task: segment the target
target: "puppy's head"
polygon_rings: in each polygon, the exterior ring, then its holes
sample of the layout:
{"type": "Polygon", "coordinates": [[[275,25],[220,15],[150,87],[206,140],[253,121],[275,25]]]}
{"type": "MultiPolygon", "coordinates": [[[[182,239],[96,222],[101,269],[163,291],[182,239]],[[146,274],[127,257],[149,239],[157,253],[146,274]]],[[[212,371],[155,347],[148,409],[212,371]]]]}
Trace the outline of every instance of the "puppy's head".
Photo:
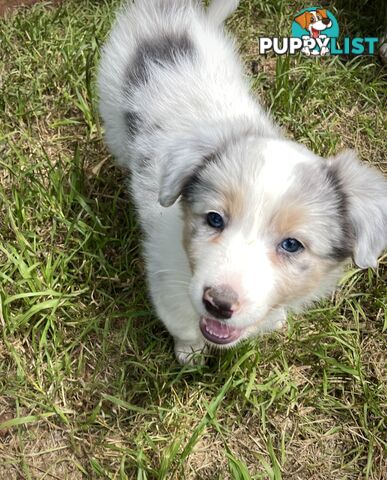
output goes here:
{"type": "MultiPolygon", "coordinates": [[[[290,141],[259,137],[248,133],[239,138],[223,139],[211,153],[208,141],[181,158],[181,151],[168,164],[168,172],[163,175],[160,196],[161,204],[170,205],[180,194],[184,227],[184,245],[192,272],[190,291],[191,300],[200,318],[200,327],[205,338],[213,344],[229,346],[260,331],[275,328],[270,323],[273,313],[285,309],[297,309],[329,292],[337,280],[344,262],[352,257],[359,267],[375,266],[379,255],[387,243],[387,183],[380,173],[360,163],[352,152],[346,152],[335,158],[325,160],[313,154],[305,148],[290,141]]],[[[183,148],[191,148],[190,142],[186,141],[183,148]]]]}
{"type": "Polygon", "coordinates": [[[325,9],[318,9],[315,11],[307,11],[298,16],[294,19],[303,29],[308,30],[310,34],[313,38],[317,38],[320,34],[320,32],[332,26],[332,22],[329,18],[325,9]]]}

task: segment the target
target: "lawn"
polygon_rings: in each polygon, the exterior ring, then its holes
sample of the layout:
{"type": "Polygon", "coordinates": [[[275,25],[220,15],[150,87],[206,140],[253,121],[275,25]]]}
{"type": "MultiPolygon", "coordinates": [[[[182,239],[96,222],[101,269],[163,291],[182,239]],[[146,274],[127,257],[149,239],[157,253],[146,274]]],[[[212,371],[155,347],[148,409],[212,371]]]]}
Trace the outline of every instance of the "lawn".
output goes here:
{"type": "MultiPolygon", "coordinates": [[[[212,479],[330,480],[387,478],[386,446],[387,382],[386,359],[387,301],[387,255],[380,259],[378,270],[348,269],[335,295],[304,313],[290,318],[287,329],[243,344],[237,349],[208,357],[207,365],[195,368],[179,366],[174,360],[172,340],[157,319],[148,298],[139,243],[141,234],[120,173],[104,146],[102,128],[98,118],[95,76],[100,47],[112,22],[116,0],[65,0],[60,7],[46,2],[7,15],[0,23],[0,479],[212,479]]],[[[245,0],[229,22],[229,27],[238,37],[253,89],[290,135],[325,157],[344,148],[356,148],[361,158],[387,173],[386,73],[377,57],[309,59],[257,55],[257,36],[288,35],[291,18],[304,3],[297,1],[245,0]]],[[[360,36],[380,34],[384,1],[331,1],[330,6],[345,35],[360,36]]]]}

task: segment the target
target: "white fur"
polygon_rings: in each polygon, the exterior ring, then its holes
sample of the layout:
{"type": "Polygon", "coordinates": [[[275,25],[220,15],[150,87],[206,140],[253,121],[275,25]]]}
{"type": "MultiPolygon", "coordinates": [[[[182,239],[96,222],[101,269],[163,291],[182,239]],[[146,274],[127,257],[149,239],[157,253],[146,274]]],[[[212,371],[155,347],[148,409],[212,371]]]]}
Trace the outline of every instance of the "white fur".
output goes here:
{"type": "Polygon", "coordinates": [[[349,154],[326,162],[301,146],[286,140],[249,91],[233,40],[226,35],[221,24],[239,3],[234,0],[215,0],[206,13],[197,2],[186,0],[142,0],[121,9],[102,53],[99,75],[100,109],[106,131],[106,142],[120,165],[131,170],[131,189],[145,235],[144,252],[151,295],[159,317],[175,339],[175,350],[178,360],[183,363],[191,361],[192,355],[204,348],[205,340],[199,327],[200,316],[208,316],[202,298],[204,287],[226,284],[238,294],[241,307],[227,323],[243,332],[238,340],[280,327],[285,322],[287,309],[297,309],[329,292],[340,274],[342,261],[331,260],[330,251],[343,235],[338,212],[339,195],[330,199],[326,168],[335,168],[337,179],[349,200],[348,220],[357,234],[354,258],[362,266],[375,265],[377,256],[386,245],[387,228],[386,183],[380,174],[362,165],[349,154]],[[128,80],[139,50],[147,41],[159,45],[165,37],[177,38],[187,35],[195,53],[173,57],[173,61],[146,60],[146,80],[128,80]],[[185,185],[202,166],[204,177],[215,185],[214,191],[204,189],[186,204],[196,228],[188,235],[189,251],[183,249],[183,229],[190,227],[178,199],[185,185]],[[225,214],[228,193],[239,198],[242,209],[214,243],[214,231],[203,223],[206,213],[214,210],[225,214]],[[274,219],[290,206],[304,215],[306,223],[284,233],[273,229],[274,219]],[[289,258],[278,253],[278,245],[285,235],[302,239],[307,248],[300,256],[289,258]],[[128,132],[126,112],[141,120],[135,134],[128,132]],[[219,155],[220,163],[208,161],[212,154],[219,155]],[[308,283],[305,271],[318,280],[308,283]],[[297,289],[287,288],[290,282],[298,283],[297,289]],[[281,296],[279,286],[288,291],[281,296]],[[309,186],[308,173],[315,186],[309,186]],[[369,181],[375,185],[368,191],[369,181]]]}

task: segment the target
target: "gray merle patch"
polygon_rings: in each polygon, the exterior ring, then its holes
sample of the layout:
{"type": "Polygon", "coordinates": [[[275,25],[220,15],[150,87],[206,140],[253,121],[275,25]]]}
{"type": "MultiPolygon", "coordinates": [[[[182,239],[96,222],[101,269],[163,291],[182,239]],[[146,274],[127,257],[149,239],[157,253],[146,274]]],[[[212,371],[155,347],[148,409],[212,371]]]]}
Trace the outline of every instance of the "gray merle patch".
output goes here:
{"type": "Polygon", "coordinates": [[[125,121],[129,135],[134,136],[135,136],[139,128],[140,124],[140,118],[138,114],[134,112],[128,111],[124,113],[125,117],[125,121]]]}
{"type": "Polygon", "coordinates": [[[149,64],[153,62],[161,66],[175,64],[178,59],[184,57],[193,57],[195,49],[191,40],[186,33],[174,35],[173,34],[165,35],[157,39],[148,40],[143,42],[138,48],[133,61],[131,63],[128,70],[128,88],[147,83],[149,76],[149,64]]]}

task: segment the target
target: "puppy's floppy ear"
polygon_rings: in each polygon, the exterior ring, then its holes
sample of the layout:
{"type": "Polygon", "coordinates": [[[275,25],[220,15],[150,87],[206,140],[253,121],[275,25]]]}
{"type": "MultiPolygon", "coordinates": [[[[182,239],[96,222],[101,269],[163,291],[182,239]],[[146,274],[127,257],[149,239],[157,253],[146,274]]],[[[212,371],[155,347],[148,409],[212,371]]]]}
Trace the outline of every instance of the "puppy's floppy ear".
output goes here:
{"type": "Polygon", "coordinates": [[[202,163],[206,156],[205,152],[197,148],[195,149],[190,149],[188,144],[187,146],[182,143],[172,148],[165,160],[165,162],[160,181],[159,202],[163,207],[168,207],[174,204],[180,195],[185,185],[194,174],[196,170],[202,163]]]}
{"type": "Polygon", "coordinates": [[[161,152],[162,167],[159,192],[159,202],[163,207],[168,207],[176,202],[186,184],[203,162],[209,157],[213,155],[221,142],[222,141],[215,128],[198,128],[195,133],[180,133],[174,138],[167,141],[164,148],[164,152],[161,152]]]}
{"type": "Polygon", "coordinates": [[[355,237],[353,256],[355,262],[360,268],[376,267],[378,257],[387,246],[387,180],[383,177],[382,173],[358,160],[354,151],[346,150],[337,156],[329,159],[330,167],[338,179],[347,201],[347,212],[355,237]]]}
{"type": "Polygon", "coordinates": [[[159,203],[165,207],[171,206],[178,198],[186,185],[196,172],[208,159],[212,159],[232,143],[237,143],[242,138],[252,135],[258,135],[262,137],[277,137],[279,130],[273,125],[268,117],[264,122],[253,125],[248,117],[242,116],[236,119],[206,123],[202,123],[187,131],[182,131],[171,138],[161,137],[159,143],[159,153],[162,166],[159,187],[159,203]]]}
{"type": "Polygon", "coordinates": [[[179,197],[184,187],[200,166],[209,158],[213,158],[229,144],[233,142],[238,142],[240,138],[253,134],[269,137],[277,135],[277,129],[269,122],[252,126],[248,117],[241,117],[236,120],[211,123],[203,123],[195,126],[194,130],[182,131],[172,138],[161,137],[159,144],[159,152],[162,165],[159,192],[159,203],[165,207],[171,206],[179,197]]]}
{"type": "Polygon", "coordinates": [[[308,12],[304,12],[304,13],[296,17],[295,17],[294,21],[296,21],[303,29],[307,29],[307,27],[309,23],[309,16],[312,15],[308,12]]]}

